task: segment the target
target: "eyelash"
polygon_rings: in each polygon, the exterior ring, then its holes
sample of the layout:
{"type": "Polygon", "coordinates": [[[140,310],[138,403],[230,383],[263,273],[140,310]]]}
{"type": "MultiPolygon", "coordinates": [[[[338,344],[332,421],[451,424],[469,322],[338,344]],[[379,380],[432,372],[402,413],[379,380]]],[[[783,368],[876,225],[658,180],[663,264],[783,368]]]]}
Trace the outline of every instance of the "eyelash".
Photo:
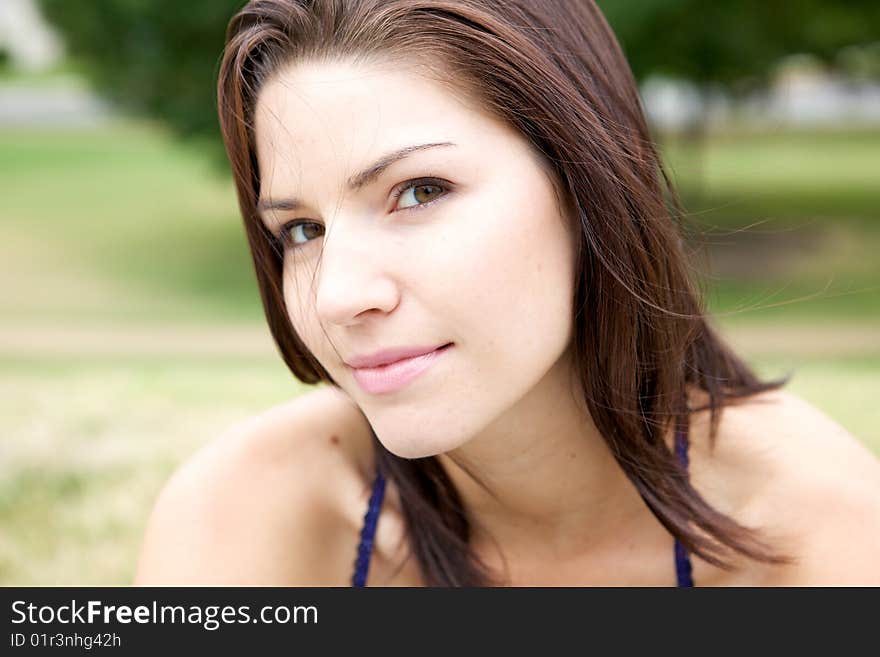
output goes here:
{"type": "MultiPolygon", "coordinates": [[[[450,190],[450,185],[441,179],[433,178],[419,178],[404,182],[396,187],[391,194],[396,204],[402,194],[410,189],[424,186],[439,187],[444,192],[429,201],[404,208],[396,211],[418,210],[430,205],[446,195],[450,190]]],[[[279,236],[275,236],[276,242],[280,245],[295,249],[303,247],[314,239],[301,243],[295,243],[290,236],[291,230],[300,225],[321,225],[316,222],[304,220],[294,220],[284,224],[279,231],[279,236]]]]}

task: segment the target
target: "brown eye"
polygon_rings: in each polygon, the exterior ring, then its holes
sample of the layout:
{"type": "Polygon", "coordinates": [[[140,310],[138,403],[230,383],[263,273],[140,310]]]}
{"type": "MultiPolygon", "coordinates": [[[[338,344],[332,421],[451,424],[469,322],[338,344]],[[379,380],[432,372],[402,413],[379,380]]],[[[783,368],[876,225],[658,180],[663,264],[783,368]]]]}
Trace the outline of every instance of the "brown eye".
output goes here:
{"type": "Polygon", "coordinates": [[[398,209],[406,209],[426,204],[443,195],[444,191],[446,190],[445,186],[432,182],[423,182],[415,181],[403,189],[397,199],[402,203],[398,205],[398,209]]]}
{"type": "Polygon", "coordinates": [[[314,222],[299,222],[288,226],[284,230],[284,235],[286,240],[295,246],[304,244],[321,235],[324,227],[314,222]]]}

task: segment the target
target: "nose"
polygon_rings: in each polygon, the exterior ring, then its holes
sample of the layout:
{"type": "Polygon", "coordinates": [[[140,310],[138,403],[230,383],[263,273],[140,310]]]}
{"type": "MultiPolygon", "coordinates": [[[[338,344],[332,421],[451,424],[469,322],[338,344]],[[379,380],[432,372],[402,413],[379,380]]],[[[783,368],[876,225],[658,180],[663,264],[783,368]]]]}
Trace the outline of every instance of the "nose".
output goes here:
{"type": "Polygon", "coordinates": [[[350,223],[346,226],[336,225],[325,238],[315,277],[315,310],[321,320],[342,326],[356,324],[374,313],[388,313],[396,307],[399,301],[399,290],[387,270],[388,260],[387,249],[383,251],[380,241],[353,228],[350,223]]]}

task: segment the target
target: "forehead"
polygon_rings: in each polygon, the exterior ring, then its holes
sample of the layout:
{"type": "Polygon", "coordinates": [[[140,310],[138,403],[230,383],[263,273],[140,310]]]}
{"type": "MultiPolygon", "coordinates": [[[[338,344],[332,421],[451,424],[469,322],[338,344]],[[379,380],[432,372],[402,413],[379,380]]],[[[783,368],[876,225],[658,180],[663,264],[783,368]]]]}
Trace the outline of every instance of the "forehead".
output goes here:
{"type": "Polygon", "coordinates": [[[462,94],[453,92],[448,86],[420,72],[416,66],[371,62],[336,61],[332,62],[299,62],[282,68],[265,83],[259,94],[255,112],[255,137],[263,187],[284,186],[309,172],[319,176],[352,171],[378,154],[413,144],[447,141],[481,147],[507,132],[501,122],[486,114],[462,94]]]}

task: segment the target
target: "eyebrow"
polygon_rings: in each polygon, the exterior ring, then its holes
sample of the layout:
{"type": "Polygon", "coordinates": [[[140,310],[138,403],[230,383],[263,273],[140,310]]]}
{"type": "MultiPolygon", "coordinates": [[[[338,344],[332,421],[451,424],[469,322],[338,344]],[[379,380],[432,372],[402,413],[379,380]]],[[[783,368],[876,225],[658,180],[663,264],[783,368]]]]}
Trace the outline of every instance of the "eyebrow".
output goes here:
{"type": "MultiPolygon", "coordinates": [[[[402,147],[383,156],[367,168],[349,178],[348,183],[348,188],[353,191],[359,189],[375,180],[392,164],[407,157],[416,152],[438,147],[455,146],[453,142],[436,142],[402,147]]],[[[261,211],[270,210],[277,210],[286,211],[297,210],[305,205],[294,196],[280,199],[262,199],[258,202],[257,209],[261,211]]]]}

